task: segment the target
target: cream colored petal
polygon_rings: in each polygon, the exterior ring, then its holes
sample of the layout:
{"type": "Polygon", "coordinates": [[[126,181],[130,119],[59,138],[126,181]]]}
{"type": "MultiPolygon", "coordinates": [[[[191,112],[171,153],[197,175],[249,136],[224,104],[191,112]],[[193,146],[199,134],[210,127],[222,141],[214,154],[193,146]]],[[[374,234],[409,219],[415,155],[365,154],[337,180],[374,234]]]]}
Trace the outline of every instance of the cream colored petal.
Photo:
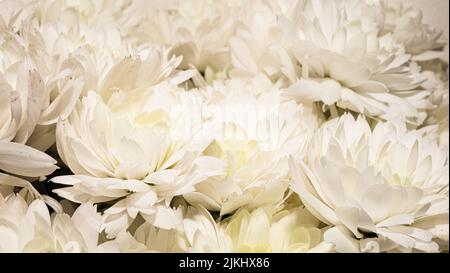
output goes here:
{"type": "Polygon", "coordinates": [[[33,177],[44,176],[50,174],[57,169],[56,162],[53,158],[46,154],[33,148],[20,144],[12,142],[0,142],[0,169],[12,173],[20,175],[33,177]]]}

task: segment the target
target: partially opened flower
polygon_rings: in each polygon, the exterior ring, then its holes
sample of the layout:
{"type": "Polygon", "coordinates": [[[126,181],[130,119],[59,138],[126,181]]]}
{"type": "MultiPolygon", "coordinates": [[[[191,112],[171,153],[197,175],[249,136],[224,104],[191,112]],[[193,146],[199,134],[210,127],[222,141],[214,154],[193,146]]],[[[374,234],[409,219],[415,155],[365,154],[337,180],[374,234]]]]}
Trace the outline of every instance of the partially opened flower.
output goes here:
{"type": "Polygon", "coordinates": [[[332,226],[324,235],[326,241],[334,243],[338,252],[420,251],[435,252],[439,250],[438,245],[432,240],[436,237],[442,237],[442,233],[436,234],[430,226],[425,229],[415,226],[425,221],[429,225],[441,223],[433,220],[448,216],[448,185],[449,181],[447,155],[440,150],[432,138],[419,131],[407,131],[403,123],[380,123],[372,131],[365,119],[360,117],[356,120],[350,115],[346,114],[323,125],[316,135],[305,162],[297,162],[291,159],[290,164],[293,179],[292,188],[300,197],[308,209],[323,222],[332,226]]]}
{"type": "Polygon", "coordinates": [[[402,45],[395,40],[391,34],[382,34],[378,28],[374,18],[354,14],[354,10],[365,10],[359,6],[369,6],[365,1],[300,1],[296,8],[295,16],[291,18],[285,17],[280,18],[280,27],[283,31],[288,41],[288,47],[301,67],[297,81],[287,89],[287,95],[296,99],[301,102],[311,101],[320,102],[330,107],[332,114],[336,115],[335,106],[347,109],[373,117],[388,120],[400,115],[407,122],[416,126],[422,124],[425,118],[428,105],[426,99],[430,92],[418,88],[424,79],[418,71],[410,68],[410,56],[405,53],[402,45]]]}
{"type": "Polygon", "coordinates": [[[240,207],[245,207],[252,209],[268,204],[275,205],[283,201],[288,185],[288,175],[287,156],[294,154],[300,156],[303,152],[312,135],[314,129],[317,128],[318,120],[312,109],[299,105],[292,101],[283,102],[276,85],[272,84],[264,75],[250,81],[244,80],[215,81],[213,88],[206,89],[211,99],[205,105],[206,113],[210,113],[214,129],[212,133],[214,140],[203,153],[221,159],[227,163],[227,172],[225,176],[210,178],[196,185],[194,191],[183,195],[190,204],[199,204],[210,210],[219,211],[221,215],[232,213],[240,207]]]}

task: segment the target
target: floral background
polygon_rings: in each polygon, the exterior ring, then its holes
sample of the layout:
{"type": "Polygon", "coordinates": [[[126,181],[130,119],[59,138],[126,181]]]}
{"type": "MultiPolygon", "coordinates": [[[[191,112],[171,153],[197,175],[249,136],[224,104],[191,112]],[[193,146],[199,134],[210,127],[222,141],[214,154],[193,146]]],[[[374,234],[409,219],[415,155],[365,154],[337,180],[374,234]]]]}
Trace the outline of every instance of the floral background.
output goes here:
{"type": "Polygon", "coordinates": [[[97,0],[63,1],[57,0],[0,0],[0,252],[437,252],[448,251],[449,216],[448,123],[448,1],[308,0],[188,0],[121,0],[117,1],[97,0]]]}
{"type": "Polygon", "coordinates": [[[413,6],[423,12],[424,22],[425,22],[443,30],[444,34],[448,39],[449,36],[449,24],[448,20],[446,20],[449,16],[449,1],[433,0],[429,1],[421,0],[412,0],[408,2],[413,6]]]}

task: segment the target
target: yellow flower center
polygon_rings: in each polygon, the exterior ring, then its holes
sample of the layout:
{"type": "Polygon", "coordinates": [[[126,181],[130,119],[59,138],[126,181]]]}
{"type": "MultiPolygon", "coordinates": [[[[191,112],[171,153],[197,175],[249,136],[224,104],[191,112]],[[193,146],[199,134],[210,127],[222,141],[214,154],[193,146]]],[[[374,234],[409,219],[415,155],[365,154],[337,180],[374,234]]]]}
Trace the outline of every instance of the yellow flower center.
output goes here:
{"type": "Polygon", "coordinates": [[[228,165],[227,170],[227,175],[231,176],[244,166],[251,158],[257,149],[258,144],[257,141],[237,140],[216,140],[207,147],[205,154],[218,157],[226,161],[228,165]]]}

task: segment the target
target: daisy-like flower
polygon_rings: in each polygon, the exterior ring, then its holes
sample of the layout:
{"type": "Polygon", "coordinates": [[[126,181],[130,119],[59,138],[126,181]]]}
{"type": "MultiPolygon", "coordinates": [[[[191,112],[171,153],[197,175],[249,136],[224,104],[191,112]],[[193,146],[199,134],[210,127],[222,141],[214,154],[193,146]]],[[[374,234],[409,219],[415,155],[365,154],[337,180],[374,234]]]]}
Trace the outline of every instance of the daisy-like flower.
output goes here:
{"type": "Polygon", "coordinates": [[[440,249],[434,239],[448,239],[448,155],[440,150],[434,140],[422,131],[407,131],[402,122],[378,123],[372,131],[366,120],[360,116],[356,121],[349,113],[340,118],[332,120],[326,124],[318,131],[305,161],[296,163],[295,160],[289,160],[293,179],[292,188],[300,197],[308,209],[323,222],[332,226],[324,235],[325,241],[333,243],[339,252],[369,252],[392,251],[410,252],[415,251],[436,252],[440,249]]]}
{"type": "Polygon", "coordinates": [[[209,210],[219,211],[221,215],[232,213],[240,207],[246,207],[251,209],[270,204],[275,205],[282,201],[288,187],[288,172],[287,157],[292,154],[301,155],[318,125],[318,120],[311,108],[298,105],[293,101],[283,102],[279,94],[279,89],[267,77],[260,75],[249,81],[243,80],[216,81],[213,86],[206,89],[209,99],[205,107],[207,112],[212,113],[210,118],[215,129],[212,133],[214,140],[203,153],[206,155],[222,159],[227,164],[227,173],[223,176],[212,177],[196,185],[196,190],[184,195],[185,199],[192,204],[199,204],[209,210]]]}
{"type": "Polygon", "coordinates": [[[72,186],[56,190],[59,195],[74,202],[83,203],[88,201],[97,202],[109,202],[114,205],[105,211],[105,227],[109,237],[113,237],[126,228],[138,214],[157,227],[169,229],[177,225],[174,213],[169,206],[173,197],[193,191],[195,184],[212,175],[223,174],[223,164],[218,160],[200,155],[210,142],[207,138],[194,140],[196,130],[184,135],[183,128],[188,124],[190,116],[184,116],[192,109],[198,107],[200,96],[194,96],[173,84],[185,76],[172,75],[172,66],[157,68],[155,56],[151,55],[147,61],[126,58],[106,75],[106,79],[97,92],[90,92],[81,100],[68,118],[59,122],[57,129],[57,144],[59,155],[74,174],[53,178],[55,182],[72,186]],[[153,85],[165,79],[166,81],[158,85],[153,85]],[[152,71],[152,77],[148,77],[148,71],[152,71]]]}
{"type": "Polygon", "coordinates": [[[323,233],[318,227],[318,220],[311,215],[305,208],[294,208],[287,210],[276,211],[273,207],[262,207],[252,211],[245,209],[240,209],[231,217],[219,222],[214,221],[209,212],[202,208],[189,208],[184,224],[185,231],[190,245],[189,252],[326,252],[331,250],[330,244],[323,243],[323,233]]]}
{"type": "Polygon", "coordinates": [[[426,99],[430,92],[417,88],[424,80],[420,73],[410,68],[410,56],[405,53],[402,45],[395,40],[391,34],[382,34],[377,26],[377,22],[371,17],[367,17],[362,13],[356,17],[355,10],[363,10],[368,4],[364,1],[334,1],[300,1],[296,8],[295,16],[291,18],[285,17],[280,17],[280,27],[285,34],[287,41],[287,47],[301,67],[297,81],[287,89],[287,95],[302,101],[318,101],[330,106],[331,113],[336,112],[335,107],[347,109],[370,116],[387,120],[400,115],[407,122],[416,126],[422,124],[426,116],[427,104],[426,99]]]}

